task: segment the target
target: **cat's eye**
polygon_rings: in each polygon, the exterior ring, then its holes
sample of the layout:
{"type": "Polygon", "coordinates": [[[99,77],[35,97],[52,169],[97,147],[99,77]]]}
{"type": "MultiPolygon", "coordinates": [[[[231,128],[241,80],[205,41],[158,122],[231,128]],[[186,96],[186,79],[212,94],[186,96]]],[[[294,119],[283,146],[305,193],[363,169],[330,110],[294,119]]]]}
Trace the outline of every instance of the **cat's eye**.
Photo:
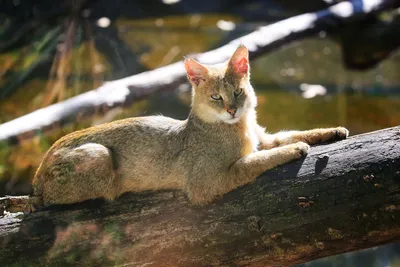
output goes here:
{"type": "Polygon", "coordinates": [[[239,96],[241,93],[242,95],[243,89],[241,88],[239,88],[234,91],[234,96],[239,96]]]}
{"type": "Polygon", "coordinates": [[[214,94],[210,96],[212,97],[211,98],[215,100],[222,100],[222,97],[218,94],[214,94]]]}

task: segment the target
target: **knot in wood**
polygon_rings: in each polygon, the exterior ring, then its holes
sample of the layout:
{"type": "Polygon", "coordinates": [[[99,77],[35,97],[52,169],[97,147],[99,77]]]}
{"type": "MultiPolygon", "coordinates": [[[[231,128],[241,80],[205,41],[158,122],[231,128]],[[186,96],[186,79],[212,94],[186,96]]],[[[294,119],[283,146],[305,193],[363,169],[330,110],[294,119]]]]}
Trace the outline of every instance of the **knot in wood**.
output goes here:
{"type": "Polygon", "coordinates": [[[249,231],[254,231],[258,232],[261,231],[262,228],[261,223],[261,218],[258,216],[251,216],[247,218],[248,222],[248,227],[249,231]]]}
{"type": "Polygon", "coordinates": [[[314,203],[315,202],[311,199],[313,199],[312,197],[308,197],[300,196],[302,197],[298,197],[298,206],[302,208],[310,208],[314,203]]]}
{"type": "Polygon", "coordinates": [[[364,181],[368,182],[373,180],[375,177],[373,174],[367,175],[369,174],[363,176],[364,181]]]}

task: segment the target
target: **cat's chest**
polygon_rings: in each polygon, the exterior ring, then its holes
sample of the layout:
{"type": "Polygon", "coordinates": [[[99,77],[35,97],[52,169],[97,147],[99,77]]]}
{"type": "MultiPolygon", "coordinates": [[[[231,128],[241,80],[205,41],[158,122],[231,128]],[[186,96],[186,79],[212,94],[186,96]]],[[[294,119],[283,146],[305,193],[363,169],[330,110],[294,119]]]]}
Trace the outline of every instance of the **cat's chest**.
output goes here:
{"type": "Polygon", "coordinates": [[[246,156],[253,152],[257,151],[258,145],[259,145],[259,141],[255,131],[252,126],[253,125],[241,125],[241,126],[237,128],[237,134],[240,141],[240,153],[242,157],[246,156]]]}
{"type": "Polygon", "coordinates": [[[241,137],[242,143],[242,147],[241,152],[242,156],[245,156],[256,151],[259,144],[259,141],[255,133],[256,132],[251,129],[247,129],[242,135],[241,137]]]}

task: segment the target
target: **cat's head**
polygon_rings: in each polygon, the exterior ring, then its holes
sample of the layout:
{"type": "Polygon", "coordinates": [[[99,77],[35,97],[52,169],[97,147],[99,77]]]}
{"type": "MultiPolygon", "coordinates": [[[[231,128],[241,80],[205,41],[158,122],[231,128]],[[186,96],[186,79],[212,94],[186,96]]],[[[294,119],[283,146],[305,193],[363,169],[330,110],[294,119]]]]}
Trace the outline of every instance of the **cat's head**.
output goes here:
{"type": "Polygon", "coordinates": [[[204,121],[211,123],[222,122],[232,124],[237,123],[250,110],[256,106],[256,99],[254,91],[250,83],[250,78],[248,52],[247,48],[241,44],[236,50],[232,56],[226,63],[217,65],[204,65],[192,59],[186,59],[184,63],[187,73],[188,78],[193,87],[192,110],[198,117],[204,121]]]}

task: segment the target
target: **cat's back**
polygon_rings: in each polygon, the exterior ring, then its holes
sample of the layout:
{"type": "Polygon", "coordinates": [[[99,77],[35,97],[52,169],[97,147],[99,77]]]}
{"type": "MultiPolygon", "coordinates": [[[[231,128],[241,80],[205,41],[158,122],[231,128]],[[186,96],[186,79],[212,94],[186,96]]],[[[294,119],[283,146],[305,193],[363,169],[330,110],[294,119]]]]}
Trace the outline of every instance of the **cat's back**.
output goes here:
{"type": "Polygon", "coordinates": [[[162,116],[147,116],[145,117],[140,117],[124,119],[98,125],[71,133],[59,139],[53,146],[53,148],[64,147],[75,147],[87,143],[99,143],[106,146],[118,146],[118,144],[123,145],[129,142],[139,141],[144,142],[148,141],[152,139],[161,140],[170,136],[178,134],[179,130],[185,122],[162,116]]]}

